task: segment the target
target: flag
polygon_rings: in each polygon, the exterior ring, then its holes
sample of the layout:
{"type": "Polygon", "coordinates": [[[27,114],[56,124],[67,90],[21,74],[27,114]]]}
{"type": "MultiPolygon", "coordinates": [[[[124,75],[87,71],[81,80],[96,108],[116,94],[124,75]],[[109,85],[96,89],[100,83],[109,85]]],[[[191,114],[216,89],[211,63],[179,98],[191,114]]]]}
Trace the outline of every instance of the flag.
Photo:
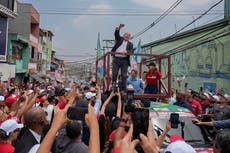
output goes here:
{"type": "MultiPolygon", "coordinates": [[[[103,71],[104,73],[103,66],[103,59],[100,60],[96,62],[98,62],[97,69],[97,75],[100,80],[103,79],[103,71]]],[[[98,60],[101,56],[102,58],[103,53],[102,52],[100,41],[100,34],[98,31],[97,49],[97,58],[98,60]]]]}
{"type": "MultiPolygon", "coordinates": [[[[136,55],[131,57],[131,62],[130,60],[131,64],[131,67],[129,67],[129,72],[132,72],[130,71],[134,69],[135,71],[137,69],[137,65],[140,61],[138,60],[140,59],[139,56],[136,55]]],[[[135,53],[137,54],[140,53],[141,49],[141,41],[140,39],[134,52],[135,53]]]]}
{"type": "Polygon", "coordinates": [[[97,46],[97,58],[100,58],[102,55],[102,50],[100,42],[100,33],[98,32],[97,46]]]}

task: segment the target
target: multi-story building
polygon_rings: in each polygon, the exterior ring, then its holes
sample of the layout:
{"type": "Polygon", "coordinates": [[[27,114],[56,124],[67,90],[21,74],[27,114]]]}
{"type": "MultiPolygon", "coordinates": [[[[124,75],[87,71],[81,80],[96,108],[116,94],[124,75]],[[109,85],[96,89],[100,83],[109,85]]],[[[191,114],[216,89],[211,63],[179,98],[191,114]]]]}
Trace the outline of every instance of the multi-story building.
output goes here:
{"type": "Polygon", "coordinates": [[[6,81],[10,78],[14,78],[15,74],[15,64],[11,64],[8,59],[7,52],[8,31],[8,23],[9,19],[15,19],[17,16],[16,10],[17,12],[16,1],[14,0],[1,0],[0,3],[0,80],[5,81],[6,81]]]}
{"type": "Polygon", "coordinates": [[[52,38],[54,35],[50,30],[40,29],[39,38],[39,46],[41,46],[42,53],[41,62],[41,74],[45,75],[46,74],[49,72],[51,63],[52,47],[52,38]]]}
{"type": "MultiPolygon", "coordinates": [[[[12,34],[16,34],[17,36],[21,36],[25,39],[23,40],[28,40],[28,47],[24,48],[23,53],[23,73],[25,72],[25,68],[27,68],[28,72],[33,73],[33,72],[37,72],[38,68],[37,67],[38,62],[41,58],[41,50],[39,47],[38,39],[39,37],[39,32],[40,16],[38,12],[33,6],[32,4],[22,3],[17,2],[17,10],[18,16],[16,19],[12,20],[9,21],[9,33],[12,34]]],[[[19,73],[21,72],[19,69],[15,71],[19,73]]],[[[11,49],[10,46],[9,49],[11,49]]],[[[19,68],[19,67],[20,66],[16,67],[19,68]]]]}

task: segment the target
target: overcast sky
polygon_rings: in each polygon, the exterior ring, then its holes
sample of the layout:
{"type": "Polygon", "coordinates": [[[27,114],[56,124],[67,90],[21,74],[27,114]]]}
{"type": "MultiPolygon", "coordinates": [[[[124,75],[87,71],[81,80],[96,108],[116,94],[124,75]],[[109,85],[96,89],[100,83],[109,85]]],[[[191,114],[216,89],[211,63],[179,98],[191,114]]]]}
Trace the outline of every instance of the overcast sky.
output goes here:
{"type": "MultiPolygon", "coordinates": [[[[35,8],[40,12],[41,26],[42,28],[51,30],[54,34],[53,43],[54,50],[57,51],[57,56],[68,61],[78,61],[84,59],[90,58],[96,55],[97,37],[99,31],[101,35],[101,40],[105,39],[114,39],[113,32],[114,34],[114,29],[119,23],[123,23],[127,26],[121,31],[121,35],[124,31],[128,31],[134,34],[151,24],[154,20],[175,2],[177,0],[18,0],[21,2],[28,3],[32,3],[35,8]],[[126,15],[134,12],[135,15],[126,15]],[[142,13],[148,14],[143,17],[142,13]],[[94,15],[98,13],[102,14],[104,15],[94,15]],[[61,13],[66,13],[69,15],[64,15],[61,13]],[[78,15],[80,14],[86,14],[84,15],[78,15]],[[119,14],[127,14],[125,15],[121,15],[119,14]],[[107,15],[112,14],[114,15],[107,15]]],[[[201,14],[214,4],[220,0],[184,0],[172,13],[148,31],[139,37],[133,40],[134,45],[135,47],[140,38],[143,44],[166,37],[174,33],[182,27],[190,22],[200,14],[201,14]]],[[[186,30],[223,18],[223,2],[206,16],[188,28],[186,30]]],[[[103,42],[101,41],[101,46],[104,46],[103,42]]]]}

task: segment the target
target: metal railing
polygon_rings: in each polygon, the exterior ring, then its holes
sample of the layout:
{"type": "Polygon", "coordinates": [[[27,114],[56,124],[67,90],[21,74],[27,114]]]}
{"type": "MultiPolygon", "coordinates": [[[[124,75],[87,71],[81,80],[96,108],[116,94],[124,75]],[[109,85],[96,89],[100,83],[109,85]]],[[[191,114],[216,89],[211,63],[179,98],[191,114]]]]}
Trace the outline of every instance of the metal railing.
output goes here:
{"type": "MultiPolygon", "coordinates": [[[[126,53],[125,55],[134,56],[147,56],[149,59],[142,61],[139,63],[137,64],[141,65],[139,67],[139,76],[141,79],[142,69],[142,65],[146,64],[146,63],[154,61],[158,63],[159,65],[159,71],[161,71],[162,60],[165,59],[166,59],[168,64],[167,81],[167,86],[166,86],[161,79],[159,82],[159,90],[158,90],[160,93],[156,94],[135,94],[134,97],[137,98],[158,98],[169,97],[171,94],[171,69],[170,65],[171,61],[170,55],[160,54],[161,55],[153,54],[130,54],[126,53]],[[161,93],[161,89],[165,92],[161,93]]],[[[101,57],[97,59],[96,64],[96,77],[97,81],[99,81],[98,76],[98,65],[99,61],[103,60],[103,91],[109,90],[108,89],[111,83],[110,70],[111,72],[111,56],[115,55],[116,54],[120,54],[124,55],[124,54],[120,53],[111,52],[107,52],[106,54],[101,57]]]]}

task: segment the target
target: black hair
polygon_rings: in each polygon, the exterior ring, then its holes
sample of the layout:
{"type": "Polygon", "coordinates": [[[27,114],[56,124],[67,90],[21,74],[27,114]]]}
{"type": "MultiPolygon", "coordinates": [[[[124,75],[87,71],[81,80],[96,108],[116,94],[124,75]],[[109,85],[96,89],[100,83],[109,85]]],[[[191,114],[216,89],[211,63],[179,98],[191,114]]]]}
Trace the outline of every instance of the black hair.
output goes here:
{"type": "Polygon", "coordinates": [[[7,135],[5,131],[1,130],[0,131],[0,142],[3,141],[7,141],[9,139],[9,135],[7,135]]]}
{"type": "Polygon", "coordinates": [[[215,148],[220,149],[220,152],[223,153],[229,153],[230,151],[230,144],[229,146],[230,142],[230,131],[225,130],[220,132],[219,132],[216,137],[215,140],[215,148]]]}
{"type": "Polygon", "coordinates": [[[133,69],[132,71],[136,74],[138,73],[137,70],[133,69]]]}
{"type": "Polygon", "coordinates": [[[69,123],[67,123],[66,128],[66,133],[69,138],[72,139],[79,137],[81,135],[82,127],[81,123],[80,123],[77,121],[73,121],[69,123]]]}
{"type": "Polygon", "coordinates": [[[83,89],[85,92],[85,90],[89,90],[91,89],[87,86],[86,85],[83,89]]]}

